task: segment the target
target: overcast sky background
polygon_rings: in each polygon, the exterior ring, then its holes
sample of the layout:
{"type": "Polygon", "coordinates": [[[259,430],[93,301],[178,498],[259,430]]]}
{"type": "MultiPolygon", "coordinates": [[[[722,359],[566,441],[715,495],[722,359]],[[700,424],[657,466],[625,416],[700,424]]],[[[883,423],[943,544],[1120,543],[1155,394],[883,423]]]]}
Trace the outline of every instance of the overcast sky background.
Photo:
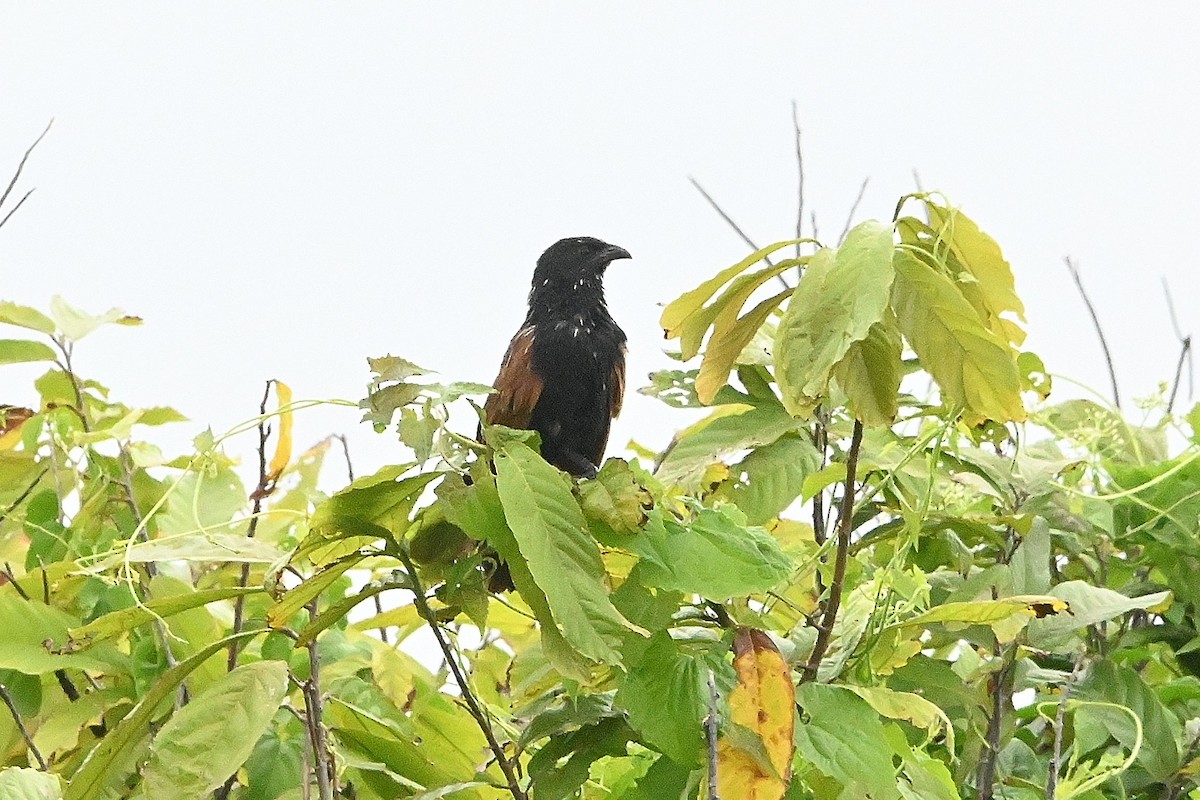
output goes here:
{"type": "MultiPolygon", "coordinates": [[[[195,421],[158,440],[182,444],[207,424],[220,431],[255,414],[265,378],[282,378],[302,397],[359,399],[369,375],[364,357],[392,352],[441,371],[447,379],[491,382],[508,339],[521,321],[533,262],[548,244],[566,235],[594,235],[628,248],[635,257],[609,270],[609,306],[630,337],[631,388],[664,365],[658,307],[748,252],[686,181],[694,175],[761,244],[791,236],[795,224],[796,182],[790,103],[797,100],[803,128],[808,201],[824,240],[835,241],[864,176],[871,179],[857,217],[889,219],[898,196],[914,188],[914,168],[927,189],[943,190],[1002,244],[1028,309],[1031,346],[1052,370],[1108,391],[1100,349],[1061,259],[1075,257],[1109,334],[1125,396],[1148,394],[1172,375],[1178,351],[1159,279],[1169,278],[1184,333],[1200,332],[1200,197],[1200,4],[1177,2],[1118,7],[1089,3],[654,3],[552,4],[14,3],[0,1],[0,174],[4,179],[51,116],[55,125],[28,163],[22,185],[38,189],[0,234],[0,297],[45,308],[53,293],[95,313],[114,305],[145,318],[144,328],[107,328],[80,345],[76,366],[132,405],[174,404],[195,421]]],[[[347,431],[361,472],[400,457],[393,439],[359,424],[354,410],[308,412],[297,421],[297,446],[347,431]]],[[[609,447],[615,453],[632,437],[661,447],[683,418],[632,390],[609,447]]],[[[32,369],[6,367],[0,375],[0,402],[32,405],[32,369]]]]}

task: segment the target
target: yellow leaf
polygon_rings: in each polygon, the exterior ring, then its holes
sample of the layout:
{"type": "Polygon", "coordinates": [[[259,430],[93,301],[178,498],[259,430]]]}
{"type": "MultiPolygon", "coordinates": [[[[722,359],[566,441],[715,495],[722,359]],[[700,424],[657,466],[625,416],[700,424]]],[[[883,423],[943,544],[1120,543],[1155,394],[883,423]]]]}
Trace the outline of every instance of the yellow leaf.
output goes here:
{"type": "Polygon", "coordinates": [[[292,443],[293,412],[288,407],[292,401],[292,391],[288,385],[280,381],[274,381],[279,409],[279,429],[275,453],[268,468],[268,481],[272,483],[277,480],[291,459],[292,443]]]}
{"type": "Polygon", "coordinates": [[[738,681],[730,696],[729,705],[733,723],[757,735],[761,740],[770,769],[753,754],[734,744],[728,736],[718,742],[717,770],[719,796],[747,800],[779,800],[786,793],[794,751],[795,688],[789,667],[774,644],[766,634],[756,629],[739,628],[734,639],[734,665],[738,681]]]}

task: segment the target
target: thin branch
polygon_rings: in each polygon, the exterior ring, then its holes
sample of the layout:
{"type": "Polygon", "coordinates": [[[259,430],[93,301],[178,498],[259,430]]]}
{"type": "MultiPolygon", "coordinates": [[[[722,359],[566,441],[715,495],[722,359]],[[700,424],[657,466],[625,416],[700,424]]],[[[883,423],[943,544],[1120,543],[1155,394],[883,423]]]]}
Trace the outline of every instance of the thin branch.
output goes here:
{"type": "MultiPolygon", "coordinates": [[[[306,709],[305,719],[313,752],[315,773],[320,800],[333,800],[332,767],[326,733],[323,723],[323,700],[320,685],[320,669],[317,638],[315,635],[307,644],[309,659],[309,676],[302,686],[306,709]]],[[[316,619],[318,612],[318,600],[314,599],[308,606],[310,620],[316,619]]]]}
{"type": "Polygon", "coordinates": [[[810,212],[810,216],[812,232],[812,239],[819,241],[820,238],[817,223],[817,218],[815,210],[810,212]]]}
{"type": "Polygon", "coordinates": [[[28,749],[36,759],[42,771],[48,771],[48,765],[29,733],[8,689],[4,684],[0,683],[0,697],[8,709],[28,749]]]}
{"type": "MultiPolygon", "coordinates": [[[[12,192],[22,173],[25,165],[32,152],[47,134],[54,121],[52,117],[43,131],[25,152],[6,188],[0,196],[0,208],[2,208],[12,192]]],[[[32,193],[32,188],[17,203],[0,221],[0,228],[14,214],[32,193]]]]}
{"type": "Polygon", "coordinates": [[[915,168],[912,169],[912,174],[914,181],[915,186],[919,192],[924,192],[924,190],[920,176],[918,170],[915,168]]]}
{"type": "MultiPolygon", "coordinates": [[[[792,116],[798,177],[798,194],[796,232],[796,239],[804,238],[803,228],[804,224],[805,192],[805,176],[802,145],[797,103],[793,99],[792,104],[792,116]]],[[[799,242],[796,246],[796,255],[798,259],[801,255],[799,242]]]]}
{"type": "Polygon", "coordinates": [[[337,434],[333,437],[341,443],[345,459],[349,482],[353,482],[355,478],[354,470],[351,458],[347,439],[344,434],[337,434]]]}
{"type": "Polygon", "coordinates": [[[32,195],[35,190],[31,188],[20,199],[0,220],[0,227],[3,227],[17,211],[21,208],[28,198],[32,195]]]}
{"type": "Polygon", "coordinates": [[[1068,255],[1064,260],[1067,268],[1084,302],[1097,334],[1103,353],[1110,379],[1115,407],[1120,411],[1121,405],[1114,363],[1096,311],[1083,285],[1078,267],[1068,255]]]}
{"type": "Polygon", "coordinates": [[[841,599],[850,546],[857,465],[863,433],[863,426],[860,420],[855,420],[850,448],[847,455],[846,466],[847,471],[837,523],[838,542],[833,576],[829,591],[829,595],[818,629],[818,636],[811,655],[802,673],[801,682],[815,680],[822,660],[829,646],[841,599]]]}
{"type": "MultiPolygon", "coordinates": [[[[57,669],[54,674],[60,686],[70,701],[74,702],[79,699],[80,693],[71,680],[64,669],[57,669]]],[[[31,601],[30,596],[17,581],[10,564],[7,560],[1,573],[6,577],[8,584],[12,586],[19,596],[27,602],[31,601]]],[[[45,573],[43,569],[43,578],[45,581],[45,573]]]]}
{"type": "Polygon", "coordinates": [[[49,131],[53,123],[53,118],[51,118],[46,127],[33,143],[29,147],[20,161],[16,170],[4,192],[0,196],[0,208],[5,203],[20,177],[24,167],[29,157],[33,151],[49,131]]]}
{"type": "Polygon", "coordinates": [[[709,800],[719,800],[718,789],[718,760],[717,756],[719,716],[718,711],[718,693],[715,683],[713,670],[708,669],[707,684],[709,692],[708,703],[708,713],[705,719],[705,726],[708,755],[708,794],[709,800]]]}
{"type": "Polygon", "coordinates": [[[995,788],[995,769],[1000,750],[1000,741],[1005,703],[1010,693],[1008,687],[1014,664],[1012,659],[1015,649],[1015,643],[1007,654],[1000,669],[994,674],[990,686],[991,690],[992,708],[988,718],[988,727],[976,774],[976,786],[979,800],[993,800],[995,788]]]}
{"type": "Polygon", "coordinates": [[[461,669],[434,613],[427,603],[424,589],[417,574],[416,569],[407,552],[401,551],[398,555],[408,572],[414,597],[414,604],[419,615],[429,626],[453,675],[469,711],[483,733],[494,756],[505,777],[509,791],[515,800],[529,800],[521,786],[513,764],[496,738],[486,711],[481,707],[461,669]]]}
{"type": "Polygon", "coordinates": [[[23,503],[33,492],[50,469],[42,469],[42,471],[25,489],[17,499],[2,512],[0,512],[0,523],[3,523],[11,513],[23,503]]]}
{"type": "MultiPolygon", "coordinates": [[[[269,496],[273,488],[270,484],[266,452],[266,447],[270,434],[270,428],[266,423],[267,405],[274,380],[268,380],[265,384],[264,393],[260,402],[260,414],[258,426],[258,453],[259,471],[257,487],[252,494],[252,510],[246,536],[251,540],[255,537],[264,499],[269,496]]],[[[240,633],[244,622],[244,595],[239,595],[235,601],[232,634],[240,633]]],[[[227,668],[230,672],[237,667],[240,650],[238,641],[231,641],[227,659],[227,668]]],[[[239,586],[244,589],[249,584],[250,570],[250,562],[244,562],[241,567],[239,586]]]]}
{"type": "Polygon", "coordinates": [[[1170,414],[1176,399],[1181,380],[1183,367],[1186,359],[1188,366],[1189,385],[1188,389],[1189,399],[1193,393],[1193,376],[1191,356],[1191,337],[1182,333],[1178,322],[1171,292],[1167,279],[1163,276],[1162,283],[1173,331],[1181,346],[1181,350],[1177,363],[1166,413],[1170,414]]]}
{"type": "Polygon", "coordinates": [[[844,226],[838,240],[839,245],[843,242],[851,227],[853,219],[863,198],[869,182],[869,177],[866,177],[862,183],[855,200],[849,212],[844,226]]]}
{"type": "Polygon", "coordinates": [[[1059,771],[1061,767],[1062,747],[1065,714],[1070,692],[1084,670],[1087,660],[1084,653],[1080,653],[1076,661],[1072,673],[1062,688],[1061,698],[1057,708],[1053,730],[1053,743],[1052,754],[1048,769],[1046,798],[1054,798],[1056,791],[1059,771]]]}
{"type": "MultiPolygon", "coordinates": [[[[756,251],[761,249],[722,208],[715,200],[699,183],[695,178],[689,176],[688,179],[710,205],[750,248],[756,251]]],[[[786,290],[793,287],[781,275],[775,276],[786,290]]],[[[764,256],[763,261],[769,266],[773,266],[772,260],[764,256]]]]}
{"type": "MultiPolygon", "coordinates": [[[[1168,401],[1167,410],[1167,414],[1171,413],[1176,399],[1182,376],[1182,373],[1185,361],[1190,364],[1191,344],[1191,335],[1184,337],[1181,341],[1181,346],[1171,390],[1168,401]]],[[[1189,384],[1191,383],[1189,369],[1189,384]]],[[[1191,393],[1189,385],[1189,394],[1191,393]]]]}

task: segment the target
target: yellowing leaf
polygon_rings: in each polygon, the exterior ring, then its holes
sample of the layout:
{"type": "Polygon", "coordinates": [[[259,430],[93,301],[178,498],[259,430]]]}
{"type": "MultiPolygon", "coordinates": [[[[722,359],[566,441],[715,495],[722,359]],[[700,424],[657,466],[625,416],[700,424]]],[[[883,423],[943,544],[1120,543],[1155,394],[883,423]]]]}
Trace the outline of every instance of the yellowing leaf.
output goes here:
{"type": "Polygon", "coordinates": [[[1020,394],[1020,379],[1013,350],[985,326],[974,309],[950,279],[923,262],[910,252],[901,250],[894,257],[895,280],[892,286],[892,303],[900,329],[920,359],[922,367],[936,380],[946,404],[963,408],[966,421],[972,424],[991,419],[997,422],[1022,421],[1027,415],[1020,394]]]}
{"type": "Polygon", "coordinates": [[[20,441],[21,429],[25,422],[35,414],[33,410],[26,408],[2,405],[0,409],[0,451],[10,450],[20,441]]]}
{"type": "Polygon", "coordinates": [[[913,693],[896,691],[885,687],[866,687],[849,685],[845,687],[857,694],[865,700],[881,715],[889,718],[907,721],[919,728],[923,728],[931,735],[935,734],[939,728],[945,731],[948,750],[954,752],[954,731],[952,723],[943,710],[925,698],[913,693]]]}
{"type": "Polygon", "coordinates": [[[734,639],[734,666],[738,681],[728,700],[733,724],[759,735],[770,769],[752,753],[734,744],[729,736],[723,736],[718,743],[717,767],[719,796],[749,800],[779,800],[786,793],[794,750],[795,690],[789,667],[770,638],[760,630],[740,627],[734,639]]]}
{"type": "Polygon", "coordinates": [[[292,445],[293,412],[289,407],[292,401],[292,391],[289,386],[281,381],[274,381],[279,410],[279,426],[276,449],[267,471],[268,482],[273,483],[277,480],[291,459],[292,445]]]}
{"type": "Polygon", "coordinates": [[[711,403],[718,390],[727,384],[729,374],[739,356],[768,318],[793,291],[788,289],[762,301],[746,314],[738,319],[737,314],[741,306],[731,307],[733,314],[718,314],[695,384],[698,399],[705,404],[711,403]]]}
{"type": "Polygon", "coordinates": [[[948,242],[957,261],[972,280],[959,280],[964,294],[994,333],[1017,345],[1024,339],[1024,332],[1014,324],[1004,325],[1000,315],[1011,313],[1024,321],[1024,306],[1015,291],[1015,284],[1010,264],[1005,260],[998,244],[961,211],[941,206],[926,198],[924,202],[929,216],[929,222],[943,240],[948,242]]]}
{"type": "Polygon", "coordinates": [[[724,285],[754,264],[778,250],[799,243],[799,240],[790,240],[772,244],[752,254],[738,263],[722,271],[696,288],[686,293],[667,305],[660,318],[660,323],[668,339],[680,337],[683,322],[690,316],[700,310],[709,299],[724,285]]]}

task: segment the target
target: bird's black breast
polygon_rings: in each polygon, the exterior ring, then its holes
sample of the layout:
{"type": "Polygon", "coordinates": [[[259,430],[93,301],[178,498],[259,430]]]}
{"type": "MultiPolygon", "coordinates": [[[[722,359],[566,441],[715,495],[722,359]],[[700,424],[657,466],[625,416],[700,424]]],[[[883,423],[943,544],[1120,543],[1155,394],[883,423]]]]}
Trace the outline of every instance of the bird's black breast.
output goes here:
{"type": "Polygon", "coordinates": [[[614,396],[619,398],[620,387],[615,385],[623,376],[625,334],[607,314],[597,315],[584,313],[558,319],[538,322],[534,336],[535,344],[532,354],[532,367],[543,381],[543,388],[530,420],[530,427],[541,434],[543,458],[560,468],[577,475],[589,473],[602,460],[614,411],[614,396]]]}

